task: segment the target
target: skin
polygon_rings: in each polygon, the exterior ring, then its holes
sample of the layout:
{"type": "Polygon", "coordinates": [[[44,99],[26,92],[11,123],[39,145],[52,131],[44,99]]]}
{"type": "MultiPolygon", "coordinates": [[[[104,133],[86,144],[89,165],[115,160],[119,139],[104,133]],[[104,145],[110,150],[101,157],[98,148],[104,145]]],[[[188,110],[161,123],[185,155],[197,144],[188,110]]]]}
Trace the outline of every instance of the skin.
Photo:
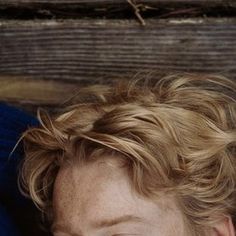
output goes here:
{"type": "Polygon", "coordinates": [[[131,187],[130,181],[124,169],[120,167],[118,161],[113,157],[104,157],[95,162],[79,166],[75,165],[62,168],[58,173],[54,187],[53,200],[54,220],[52,230],[54,236],[148,236],[185,236],[189,235],[185,230],[183,218],[173,199],[166,197],[161,198],[158,202],[154,202],[137,194],[131,187]]]}

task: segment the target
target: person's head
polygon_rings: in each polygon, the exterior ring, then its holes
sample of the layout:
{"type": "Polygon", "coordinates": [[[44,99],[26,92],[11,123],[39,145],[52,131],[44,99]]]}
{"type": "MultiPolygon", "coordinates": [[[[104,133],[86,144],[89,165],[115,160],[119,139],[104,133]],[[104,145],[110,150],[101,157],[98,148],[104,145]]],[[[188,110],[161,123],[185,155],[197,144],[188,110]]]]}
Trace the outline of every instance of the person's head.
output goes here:
{"type": "Polygon", "coordinates": [[[236,154],[235,150],[236,138],[236,101],[234,97],[236,90],[236,83],[222,76],[186,73],[177,73],[157,79],[133,79],[106,85],[91,85],[80,89],[75,101],[56,114],[50,115],[39,108],[37,115],[40,122],[40,127],[29,127],[22,135],[25,153],[20,174],[21,189],[28,194],[47,217],[55,236],[127,236],[132,235],[147,236],[185,236],[189,235],[226,236],[235,236],[236,216],[236,154]]]}

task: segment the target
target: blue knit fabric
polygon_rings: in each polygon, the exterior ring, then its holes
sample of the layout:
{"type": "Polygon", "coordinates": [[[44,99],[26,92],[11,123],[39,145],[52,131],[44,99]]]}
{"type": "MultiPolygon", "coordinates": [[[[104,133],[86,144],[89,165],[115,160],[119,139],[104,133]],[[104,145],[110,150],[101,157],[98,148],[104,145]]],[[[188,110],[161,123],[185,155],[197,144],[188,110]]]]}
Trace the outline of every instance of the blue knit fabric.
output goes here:
{"type": "Polygon", "coordinates": [[[17,174],[19,162],[22,158],[24,154],[23,149],[23,145],[21,141],[10,157],[9,156],[11,152],[16,144],[21,134],[29,127],[38,126],[39,122],[36,117],[20,109],[0,101],[0,236],[13,236],[17,235],[16,225],[11,222],[11,216],[9,213],[8,208],[14,209],[18,208],[19,209],[29,205],[29,200],[23,197],[20,193],[17,186],[17,174]]]}

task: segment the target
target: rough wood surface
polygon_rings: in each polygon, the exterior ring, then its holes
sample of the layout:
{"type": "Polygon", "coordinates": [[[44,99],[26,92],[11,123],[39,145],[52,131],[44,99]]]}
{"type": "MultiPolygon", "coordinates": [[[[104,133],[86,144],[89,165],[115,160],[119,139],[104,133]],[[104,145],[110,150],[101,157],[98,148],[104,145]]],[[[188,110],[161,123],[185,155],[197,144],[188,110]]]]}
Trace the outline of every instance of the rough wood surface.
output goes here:
{"type": "Polygon", "coordinates": [[[147,20],[147,25],[143,28],[136,20],[90,20],[42,21],[0,21],[0,75],[28,76],[36,78],[63,80],[73,79],[94,82],[101,81],[104,76],[108,77],[113,75],[136,71],[140,69],[151,69],[223,73],[233,78],[236,77],[235,63],[236,59],[236,19],[198,19],[173,20],[147,20]]]}
{"type": "Polygon", "coordinates": [[[68,94],[68,97],[72,95],[81,85],[75,81],[74,83],[66,83],[62,81],[54,81],[48,80],[50,81],[44,80],[31,78],[17,77],[13,77],[5,76],[7,77],[0,76],[0,100],[11,101],[19,101],[22,103],[28,103],[32,104],[39,103],[45,105],[52,104],[57,104],[63,101],[68,94]]]}
{"type": "Polygon", "coordinates": [[[82,84],[75,80],[70,82],[50,80],[46,80],[30,78],[19,76],[13,76],[15,77],[7,76],[0,76],[0,100],[12,105],[20,107],[36,115],[38,106],[45,108],[51,111],[55,110],[60,107],[60,103],[61,105],[78,92],[80,87],[84,86],[86,84],[82,83],[82,84]]]}

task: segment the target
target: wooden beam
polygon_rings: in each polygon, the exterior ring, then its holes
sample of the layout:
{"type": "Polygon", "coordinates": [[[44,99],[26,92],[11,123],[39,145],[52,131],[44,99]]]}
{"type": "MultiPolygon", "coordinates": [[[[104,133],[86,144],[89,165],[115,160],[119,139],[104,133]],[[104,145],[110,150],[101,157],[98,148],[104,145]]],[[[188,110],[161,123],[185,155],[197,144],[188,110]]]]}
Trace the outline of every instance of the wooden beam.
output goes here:
{"type": "Polygon", "coordinates": [[[63,101],[67,96],[71,96],[81,85],[75,81],[74,83],[66,83],[62,81],[56,81],[44,80],[40,79],[36,80],[34,78],[30,78],[19,76],[20,77],[14,76],[16,77],[6,76],[0,76],[0,100],[11,101],[21,101],[21,103],[28,103],[32,104],[36,103],[44,105],[48,105],[48,104],[52,105],[57,104],[63,101]]]}
{"type": "Polygon", "coordinates": [[[57,107],[68,99],[72,96],[76,94],[82,85],[76,81],[70,83],[62,81],[56,81],[37,79],[37,80],[33,78],[20,76],[0,76],[0,100],[12,105],[20,107],[36,115],[38,105],[49,110],[54,110],[53,108],[57,107]]]}
{"type": "Polygon", "coordinates": [[[208,72],[222,73],[236,79],[235,63],[236,59],[236,19],[173,19],[171,20],[147,20],[145,28],[134,20],[76,20],[22,21],[0,21],[0,75],[5,76],[29,76],[35,79],[62,80],[76,79],[94,83],[107,79],[117,73],[121,75],[130,72],[155,69],[166,70],[208,72]]]}

